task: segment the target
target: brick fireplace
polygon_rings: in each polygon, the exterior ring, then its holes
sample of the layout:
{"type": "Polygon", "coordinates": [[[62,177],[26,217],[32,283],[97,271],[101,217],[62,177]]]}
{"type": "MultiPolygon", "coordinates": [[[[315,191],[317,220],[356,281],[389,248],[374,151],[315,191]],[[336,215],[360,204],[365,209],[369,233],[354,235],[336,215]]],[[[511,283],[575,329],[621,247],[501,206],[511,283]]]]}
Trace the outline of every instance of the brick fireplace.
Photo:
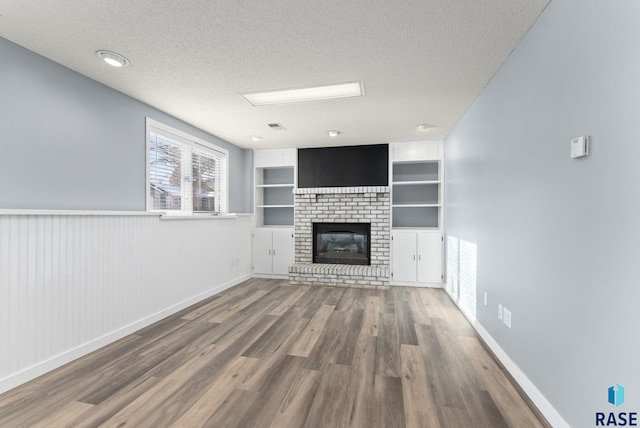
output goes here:
{"type": "Polygon", "coordinates": [[[362,187],[341,187],[301,188],[295,189],[295,213],[294,218],[295,240],[295,264],[289,268],[289,278],[292,284],[342,286],[362,288],[385,288],[389,287],[390,266],[390,191],[388,186],[366,186],[362,187]],[[322,263],[313,263],[313,223],[370,223],[369,265],[322,263]]]}

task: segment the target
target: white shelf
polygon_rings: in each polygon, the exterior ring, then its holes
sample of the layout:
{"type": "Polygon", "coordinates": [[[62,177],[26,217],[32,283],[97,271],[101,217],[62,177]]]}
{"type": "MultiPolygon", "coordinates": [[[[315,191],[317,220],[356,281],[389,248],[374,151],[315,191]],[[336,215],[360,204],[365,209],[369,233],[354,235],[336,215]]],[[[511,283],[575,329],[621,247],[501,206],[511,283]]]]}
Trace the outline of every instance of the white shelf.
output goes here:
{"type": "Polygon", "coordinates": [[[255,207],[260,208],[294,208],[294,205],[258,205],[255,207]]]}
{"type": "Polygon", "coordinates": [[[425,181],[396,181],[391,184],[395,186],[400,185],[411,185],[436,184],[440,184],[443,182],[440,180],[429,180],[425,181]]]}
{"type": "Polygon", "coordinates": [[[397,227],[392,227],[391,230],[408,231],[432,231],[436,232],[440,231],[440,227],[418,226],[413,226],[401,227],[395,226],[397,227]]]}
{"type": "Polygon", "coordinates": [[[411,208],[430,207],[440,207],[443,205],[441,204],[394,204],[393,203],[392,208],[398,207],[403,208],[411,208]]]}
{"type": "Polygon", "coordinates": [[[288,183],[286,184],[257,184],[256,187],[259,188],[294,188],[294,184],[292,183],[288,183]]]}

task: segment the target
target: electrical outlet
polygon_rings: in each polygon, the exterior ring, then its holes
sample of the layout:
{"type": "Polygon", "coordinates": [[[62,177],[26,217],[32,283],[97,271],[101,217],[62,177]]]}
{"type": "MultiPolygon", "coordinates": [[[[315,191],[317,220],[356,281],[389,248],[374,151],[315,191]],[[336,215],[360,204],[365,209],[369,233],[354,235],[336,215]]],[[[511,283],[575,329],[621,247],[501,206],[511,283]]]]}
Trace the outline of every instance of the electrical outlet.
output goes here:
{"type": "Polygon", "coordinates": [[[503,307],[500,303],[498,306],[498,318],[501,320],[503,320],[503,307]]]}
{"type": "Polygon", "coordinates": [[[508,309],[504,308],[503,311],[503,320],[506,326],[510,328],[511,328],[511,313],[508,309]]]}
{"type": "Polygon", "coordinates": [[[488,293],[486,292],[484,292],[484,305],[487,306],[488,304],[488,293]]]}

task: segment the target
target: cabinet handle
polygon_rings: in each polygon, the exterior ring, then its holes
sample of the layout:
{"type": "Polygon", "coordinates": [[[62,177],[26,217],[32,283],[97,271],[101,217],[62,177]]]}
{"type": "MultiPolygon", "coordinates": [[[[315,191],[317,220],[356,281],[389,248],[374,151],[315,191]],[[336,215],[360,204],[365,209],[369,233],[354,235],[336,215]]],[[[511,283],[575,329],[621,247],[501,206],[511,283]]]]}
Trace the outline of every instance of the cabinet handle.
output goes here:
{"type": "Polygon", "coordinates": [[[276,255],[276,252],[274,248],[272,254],[275,255],[276,255]]]}
{"type": "Polygon", "coordinates": [[[421,261],[421,255],[418,255],[418,261],[421,261]]]}
{"type": "Polygon", "coordinates": [[[271,250],[268,250],[268,254],[271,255],[271,250]]]}
{"type": "Polygon", "coordinates": [[[415,253],[413,256],[413,261],[417,260],[416,259],[415,253]]]}

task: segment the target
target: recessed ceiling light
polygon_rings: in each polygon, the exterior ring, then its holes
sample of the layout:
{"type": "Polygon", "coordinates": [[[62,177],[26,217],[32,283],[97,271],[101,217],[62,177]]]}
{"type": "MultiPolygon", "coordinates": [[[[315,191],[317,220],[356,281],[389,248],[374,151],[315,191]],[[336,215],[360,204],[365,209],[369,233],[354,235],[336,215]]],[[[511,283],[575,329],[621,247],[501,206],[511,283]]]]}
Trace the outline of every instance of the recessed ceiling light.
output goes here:
{"type": "Polygon", "coordinates": [[[256,135],[252,136],[251,135],[251,140],[257,142],[262,140],[263,138],[259,136],[254,136],[256,135]]]}
{"type": "Polygon", "coordinates": [[[109,51],[103,50],[96,51],[96,55],[105,62],[110,65],[114,67],[121,67],[129,65],[130,61],[123,56],[117,53],[109,51]]]}
{"type": "Polygon", "coordinates": [[[360,97],[364,95],[363,85],[362,82],[348,82],[346,83],[291,89],[245,93],[239,94],[254,106],[261,106],[286,103],[293,103],[333,99],[351,97],[360,97]]]}
{"type": "Polygon", "coordinates": [[[427,130],[433,127],[433,125],[429,124],[421,124],[417,125],[418,130],[423,131],[427,130]]]}
{"type": "Polygon", "coordinates": [[[331,130],[327,132],[330,137],[334,137],[338,136],[340,132],[335,130],[331,130]]]}

